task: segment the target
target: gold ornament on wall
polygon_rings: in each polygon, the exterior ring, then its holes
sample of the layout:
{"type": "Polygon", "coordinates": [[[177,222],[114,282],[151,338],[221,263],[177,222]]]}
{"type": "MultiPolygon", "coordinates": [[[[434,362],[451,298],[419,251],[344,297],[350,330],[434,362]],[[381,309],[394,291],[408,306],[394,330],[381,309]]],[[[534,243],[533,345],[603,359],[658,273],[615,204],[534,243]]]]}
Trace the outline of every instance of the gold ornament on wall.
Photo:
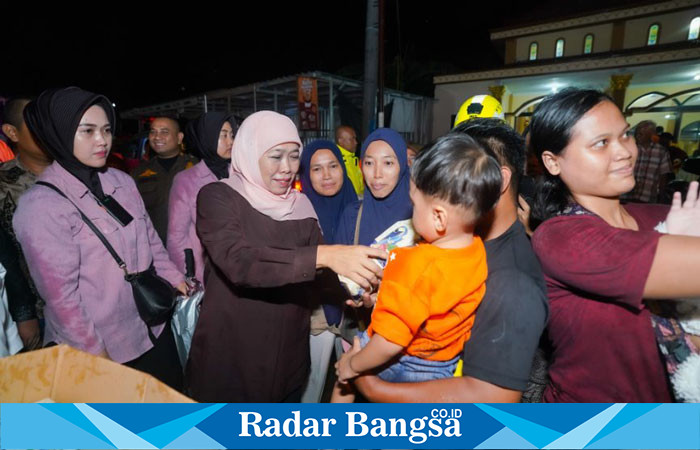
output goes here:
{"type": "Polygon", "coordinates": [[[633,74],[631,73],[627,74],[623,74],[611,75],[610,82],[610,91],[616,91],[625,90],[629,85],[631,78],[632,80],[633,74]]]}
{"type": "Polygon", "coordinates": [[[502,103],[502,98],[505,92],[506,88],[506,86],[502,85],[496,85],[492,86],[489,86],[488,89],[492,96],[502,103]]]}

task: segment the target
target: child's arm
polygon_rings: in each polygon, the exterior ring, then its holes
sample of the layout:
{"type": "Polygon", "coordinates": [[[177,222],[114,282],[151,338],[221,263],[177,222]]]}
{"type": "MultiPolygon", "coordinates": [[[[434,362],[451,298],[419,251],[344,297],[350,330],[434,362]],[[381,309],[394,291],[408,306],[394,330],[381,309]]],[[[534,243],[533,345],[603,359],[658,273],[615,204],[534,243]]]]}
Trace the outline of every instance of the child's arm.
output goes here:
{"type": "Polygon", "coordinates": [[[365,347],[361,349],[359,338],[355,336],[353,348],[348,352],[343,354],[337,365],[337,375],[340,382],[345,382],[357,376],[361,373],[382,365],[401,353],[404,347],[389,341],[380,335],[375,333],[365,347]]]}

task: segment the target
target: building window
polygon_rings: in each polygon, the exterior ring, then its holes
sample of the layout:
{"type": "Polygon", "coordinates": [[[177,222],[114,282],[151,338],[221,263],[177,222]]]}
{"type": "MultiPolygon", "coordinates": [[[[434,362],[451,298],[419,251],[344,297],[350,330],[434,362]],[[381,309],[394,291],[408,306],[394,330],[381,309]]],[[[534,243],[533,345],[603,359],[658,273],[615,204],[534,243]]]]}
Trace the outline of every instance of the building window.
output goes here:
{"type": "Polygon", "coordinates": [[[648,36],[647,45],[649,46],[656,45],[658,41],[659,28],[659,24],[652,24],[649,28],[648,32],[648,36]]]}
{"type": "Polygon", "coordinates": [[[555,58],[563,57],[564,53],[564,48],[565,40],[561,38],[556,41],[555,50],[555,58]]]}
{"type": "Polygon", "coordinates": [[[530,44],[529,51],[529,60],[532,61],[537,59],[538,46],[537,42],[533,42],[530,44]]]}
{"type": "Polygon", "coordinates": [[[593,45],[593,41],[594,39],[592,34],[589,34],[585,36],[584,41],[584,47],[583,52],[584,54],[588,54],[592,53],[593,45]]]}
{"type": "Polygon", "coordinates": [[[699,38],[700,36],[700,17],[696,17],[691,21],[689,29],[688,40],[694,40],[699,38]]]}

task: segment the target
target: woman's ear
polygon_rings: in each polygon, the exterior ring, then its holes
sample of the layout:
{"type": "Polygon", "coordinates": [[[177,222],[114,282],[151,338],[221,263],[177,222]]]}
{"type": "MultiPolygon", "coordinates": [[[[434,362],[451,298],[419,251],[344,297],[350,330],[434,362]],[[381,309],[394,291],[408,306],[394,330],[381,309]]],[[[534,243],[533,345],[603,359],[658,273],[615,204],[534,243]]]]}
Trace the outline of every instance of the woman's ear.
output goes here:
{"type": "Polygon", "coordinates": [[[553,154],[552,152],[547,150],[543,152],[541,158],[544,166],[550,174],[556,176],[560,174],[561,170],[559,164],[557,155],[553,154]]]}

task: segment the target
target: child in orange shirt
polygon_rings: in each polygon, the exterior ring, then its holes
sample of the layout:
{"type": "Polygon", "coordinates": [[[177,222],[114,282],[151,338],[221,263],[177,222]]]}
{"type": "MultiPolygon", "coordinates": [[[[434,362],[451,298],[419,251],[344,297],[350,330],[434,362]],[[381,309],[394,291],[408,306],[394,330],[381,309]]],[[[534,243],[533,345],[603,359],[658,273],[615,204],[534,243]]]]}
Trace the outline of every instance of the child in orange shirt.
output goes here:
{"type": "Polygon", "coordinates": [[[425,241],[412,248],[395,249],[390,254],[368,330],[356,338],[352,349],[343,355],[336,365],[340,385],[336,386],[332,402],[353,401],[354,396],[346,383],[363,372],[377,368],[384,369],[377,374],[386,381],[399,382],[423,381],[452,376],[465,342],[469,337],[476,309],[484,295],[487,270],[485,249],[481,239],[473,234],[476,222],[494,206],[500,196],[502,181],[500,167],[473,139],[463,134],[448,134],[417,156],[412,167],[410,196],[413,203],[413,226],[425,241]]]}

